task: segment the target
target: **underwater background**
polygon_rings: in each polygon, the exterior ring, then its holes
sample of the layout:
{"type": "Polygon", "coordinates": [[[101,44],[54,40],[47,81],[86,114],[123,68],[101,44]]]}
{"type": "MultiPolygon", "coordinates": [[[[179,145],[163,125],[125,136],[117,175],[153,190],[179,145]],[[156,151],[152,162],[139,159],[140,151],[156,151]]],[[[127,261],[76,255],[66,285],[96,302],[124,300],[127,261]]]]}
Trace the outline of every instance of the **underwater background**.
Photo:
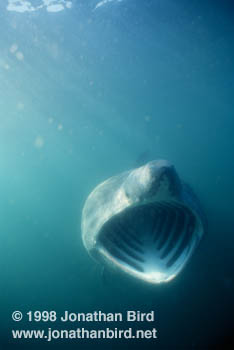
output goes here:
{"type": "MultiPolygon", "coordinates": [[[[4,0],[0,4],[0,246],[0,349],[128,349],[182,350],[233,349],[234,279],[233,273],[234,229],[234,109],[234,3],[229,0],[188,1],[184,0],[76,0],[38,0],[24,1],[4,0]],[[115,273],[103,280],[101,267],[91,260],[82,244],[80,227],[82,208],[87,197],[97,184],[112,176],[158,158],[168,159],[174,164],[180,176],[192,186],[200,199],[207,217],[208,230],[198,249],[184,270],[170,283],[156,286],[136,281],[115,273]],[[130,340],[76,340],[12,340],[11,329],[49,328],[47,323],[29,324],[25,317],[20,323],[13,322],[11,315],[14,310],[20,310],[24,315],[30,310],[55,310],[58,314],[68,310],[72,312],[124,312],[128,310],[155,311],[158,339],[130,340]]],[[[55,328],[76,328],[73,324],[57,324],[55,328]]],[[[150,324],[133,324],[133,328],[149,328],[150,324]]],[[[107,324],[92,324],[92,327],[103,328],[107,324]]]]}

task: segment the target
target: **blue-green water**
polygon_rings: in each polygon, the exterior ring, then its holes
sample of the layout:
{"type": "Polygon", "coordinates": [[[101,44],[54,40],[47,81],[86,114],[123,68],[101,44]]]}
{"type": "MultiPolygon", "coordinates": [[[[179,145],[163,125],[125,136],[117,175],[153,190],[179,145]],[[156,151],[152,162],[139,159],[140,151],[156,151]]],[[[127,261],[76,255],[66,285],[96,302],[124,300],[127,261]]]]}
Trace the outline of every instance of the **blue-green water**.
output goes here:
{"type": "MultiPolygon", "coordinates": [[[[4,1],[0,4],[0,187],[0,265],[1,269],[0,296],[0,349],[54,349],[134,349],[183,350],[231,349],[234,305],[233,295],[234,287],[233,273],[234,225],[233,217],[234,199],[234,114],[233,109],[234,87],[234,7],[232,1],[129,0],[102,2],[95,0],[51,1],[31,0],[31,7],[25,8],[25,2],[4,1]],[[96,185],[111,176],[135,167],[138,161],[147,161],[163,157],[174,163],[180,176],[191,184],[202,202],[208,221],[208,232],[195,254],[183,272],[169,284],[157,286],[139,283],[114,273],[103,281],[101,268],[92,261],[82,245],[80,226],[82,208],[89,193],[96,185]],[[68,310],[72,312],[91,312],[98,310],[109,312],[124,312],[128,310],[155,311],[158,336],[157,340],[54,340],[50,343],[45,340],[12,340],[11,329],[75,328],[74,324],[28,323],[25,313],[31,310],[55,310],[58,314],[68,310]],[[11,315],[14,310],[22,311],[25,319],[18,323],[12,321],[11,315]]],[[[145,321],[142,325],[134,324],[133,328],[153,328],[145,321]]],[[[103,324],[91,325],[96,329],[107,326],[103,324]]]]}

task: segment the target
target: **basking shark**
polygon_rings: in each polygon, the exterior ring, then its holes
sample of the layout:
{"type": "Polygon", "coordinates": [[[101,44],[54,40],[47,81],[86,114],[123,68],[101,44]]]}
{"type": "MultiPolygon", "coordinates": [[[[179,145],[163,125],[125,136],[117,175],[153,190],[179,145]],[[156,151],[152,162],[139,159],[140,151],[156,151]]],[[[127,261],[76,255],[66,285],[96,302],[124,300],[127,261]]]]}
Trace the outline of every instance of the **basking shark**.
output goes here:
{"type": "Polygon", "coordinates": [[[205,229],[205,218],[198,199],[190,187],[180,179],[173,165],[168,160],[154,160],[140,167],[112,177],[100,184],[91,192],[86,201],[82,213],[82,242],[92,258],[105,265],[111,266],[143,281],[153,283],[169,282],[183,269],[203,236],[205,229]]]}

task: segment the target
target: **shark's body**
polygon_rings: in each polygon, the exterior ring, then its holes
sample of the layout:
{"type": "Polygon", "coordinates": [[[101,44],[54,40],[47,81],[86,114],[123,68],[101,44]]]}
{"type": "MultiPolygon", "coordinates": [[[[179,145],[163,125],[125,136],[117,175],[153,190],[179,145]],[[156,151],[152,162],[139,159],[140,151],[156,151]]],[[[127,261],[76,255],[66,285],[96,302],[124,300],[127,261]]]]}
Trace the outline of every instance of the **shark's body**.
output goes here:
{"type": "Polygon", "coordinates": [[[148,163],[141,167],[110,178],[95,188],[86,201],[82,214],[82,238],[85,247],[93,258],[102,263],[116,267],[132,276],[151,283],[167,282],[173,279],[183,268],[193,253],[204,233],[204,217],[198,200],[189,186],[183,183],[178,176],[174,166],[165,160],[156,160],[148,163]]]}

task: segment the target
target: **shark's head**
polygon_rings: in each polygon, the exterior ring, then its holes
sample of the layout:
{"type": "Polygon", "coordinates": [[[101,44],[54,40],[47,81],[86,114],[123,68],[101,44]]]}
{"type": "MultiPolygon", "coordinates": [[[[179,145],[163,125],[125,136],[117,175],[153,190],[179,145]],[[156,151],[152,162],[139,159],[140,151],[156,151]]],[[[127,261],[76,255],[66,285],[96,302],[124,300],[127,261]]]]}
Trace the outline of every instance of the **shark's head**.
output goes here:
{"type": "MultiPolygon", "coordinates": [[[[99,200],[98,216],[96,221],[92,220],[93,229],[97,228],[95,237],[88,249],[93,257],[103,262],[116,267],[132,276],[151,283],[167,282],[173,279],[182,269],[189,259],[203,234],[203,224],[198,211],[194,210],[193,201],[197,203],[195,195],[190,190],[189,202],[186,202],[185,188],[179,177],[173,165],[166,160],[159,160],[150,162],[143,166],[110,179],[97,187],[88,199],[92,201],[88,207],[95,209],[95,198],[99,200]]],[[[88,212],[86,207],[83,218],[88,212]]],[[[83,231],[84,244],[86,237],[83,231]]],[[[92,215],[96,215],[92,210],[92,215]]]]}

